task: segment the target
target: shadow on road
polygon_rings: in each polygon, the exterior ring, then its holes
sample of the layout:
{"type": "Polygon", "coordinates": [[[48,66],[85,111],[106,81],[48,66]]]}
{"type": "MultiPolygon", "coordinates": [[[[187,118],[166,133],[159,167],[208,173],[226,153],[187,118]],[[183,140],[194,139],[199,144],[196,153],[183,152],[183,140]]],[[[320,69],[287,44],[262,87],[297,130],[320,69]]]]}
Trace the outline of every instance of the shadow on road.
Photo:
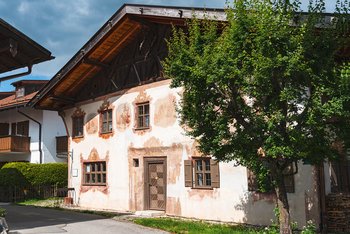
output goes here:
{"type": "MultiPolygon", "coordinates": [[[[71,223],[88,222],[88,221],[105,219],[107,218],[97,215],[82,213],[71,211],[58,210],[45,208],[27,206],[9,205],[1,206],[7,210],[6,220],[9,226],[10,230],[14,230],[19,231],[25,229],[41,228],[44,227],[62,225],[64,226],[71,223]]],[[[17,233],[15,232],[9,232],[12,233],[17,233]]]]}

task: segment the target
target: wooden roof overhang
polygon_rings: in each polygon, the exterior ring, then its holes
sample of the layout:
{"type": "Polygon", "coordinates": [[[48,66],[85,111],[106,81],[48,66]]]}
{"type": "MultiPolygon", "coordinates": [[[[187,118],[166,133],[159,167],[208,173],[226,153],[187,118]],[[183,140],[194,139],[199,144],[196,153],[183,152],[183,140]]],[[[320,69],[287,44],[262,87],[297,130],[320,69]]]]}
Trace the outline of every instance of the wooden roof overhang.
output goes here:
{"type": "Polygon", "coordinates": [[[147,22],[162,24],[167,24],[184,25],[186,19],[191,18],[195,13],[199,18],[208,15],[216,19],[225,21],[226,17],[223,10],[207,9],[198,9],[173,7],[135,5],[127,4],[122,6],[102,27],[68,62],[32,100],[29,104],[37,108],[55,110],[61,110],[73,105],[75,101],[73,97],[76,92],[89,80],[94,78],[102,69],[108,67],[120,50],[134,40],[143,27],[147,27],[147,22]]]}
{"type": "Polygon", "coordinates": [[[46,61],[54,58],[49,51],[34,41],[27,36],[16,29],[2,19],[0,19],[0,73],[6,72],[25,67],[31,68],[32,65],[46,61]]]}

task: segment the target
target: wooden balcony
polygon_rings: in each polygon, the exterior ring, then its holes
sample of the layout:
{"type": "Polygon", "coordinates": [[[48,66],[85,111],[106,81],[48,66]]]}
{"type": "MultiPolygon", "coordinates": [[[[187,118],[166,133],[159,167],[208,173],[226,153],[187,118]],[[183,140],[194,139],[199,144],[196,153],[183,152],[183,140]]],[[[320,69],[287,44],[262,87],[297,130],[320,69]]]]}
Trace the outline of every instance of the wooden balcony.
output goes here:
{"type": "Polygon", "coordinates": [[[30,137],[24,136],[0,136],[0,153],[7,152],[19,152],[17,153],[26,152],[30,152],[30,137]]]}

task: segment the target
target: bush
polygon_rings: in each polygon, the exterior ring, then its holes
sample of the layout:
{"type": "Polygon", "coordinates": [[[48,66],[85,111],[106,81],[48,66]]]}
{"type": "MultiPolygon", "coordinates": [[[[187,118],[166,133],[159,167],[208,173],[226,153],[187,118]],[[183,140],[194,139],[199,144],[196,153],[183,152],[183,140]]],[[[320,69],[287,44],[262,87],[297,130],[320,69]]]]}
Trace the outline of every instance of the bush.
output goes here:
{"type": "Polygon", "coordinates": [[[37,164],[28,163],[22,162],[15,162],[11,163],[8,163],[0,169],[0,186],[15,186],[38,185],[57,185],[61,187],[67,186],[68,174],[68,168],[67,164],[61,163],[37,164]]]}

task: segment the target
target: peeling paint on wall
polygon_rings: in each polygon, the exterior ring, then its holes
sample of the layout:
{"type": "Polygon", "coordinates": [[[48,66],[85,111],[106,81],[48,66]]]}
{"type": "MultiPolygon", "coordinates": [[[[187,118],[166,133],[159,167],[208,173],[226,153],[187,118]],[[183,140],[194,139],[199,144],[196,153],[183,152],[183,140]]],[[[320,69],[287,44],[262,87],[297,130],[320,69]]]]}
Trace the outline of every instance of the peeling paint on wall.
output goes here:
{"type": "Polygon", "coordinates": [[[155,103],[155,107],[154,124],[161,127],[168,127],[173,125],[176,121],[176,109],[175,111],[176,98],[174,95],[170,94],[166,97],[161,99],[158,99],[155,103]]]}
{"type": "Polygon", "coordinates": [[[126,103],[125,103],[118,105],[116,112],[116,126],[119,131],[124,131],[130,126],[131,120],[131,114],[130,105],[126,103]]]}
{"type": "Polygon", "coordinates": [[[98,131],[98,114],[96,113],[92,113],[87,116],[86,125],[85,124],[87,134],[96,134],[98,131]]]}
{"type": "Polygon", "coordinates": [[[179,198],[173,197],[168,197],[167,200],[167,208],[166,210],[167,214],[179,216],[181,216],[181,203],[179,198]]]}

